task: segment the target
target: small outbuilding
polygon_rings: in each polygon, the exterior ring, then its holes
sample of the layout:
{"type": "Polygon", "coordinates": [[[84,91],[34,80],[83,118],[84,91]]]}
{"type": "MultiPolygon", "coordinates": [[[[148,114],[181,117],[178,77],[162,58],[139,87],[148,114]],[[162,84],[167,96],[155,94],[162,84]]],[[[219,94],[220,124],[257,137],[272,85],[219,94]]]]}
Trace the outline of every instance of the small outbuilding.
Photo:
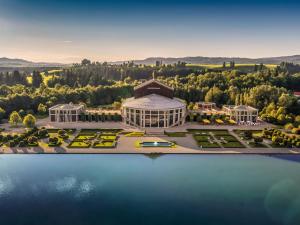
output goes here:
{"type": "Polygon", "coordinates": [[[250,106],[244,105],[237,105],[239,106],[231,105],[224,105],[222,109],[230,118],[238,123],[243,122],[256,122],[258,118],[258,109],[254,108],[250,106]]]}
{"type": "Polygon", "coordinates": [[[85,112],[85,106],[80,104],[74,104],[71,103],[67,104],[59,104],[49,108],[49,113],[50,121],[53,122],[78,122],[79,120],[79,116],[83,113],[85,112]]]}

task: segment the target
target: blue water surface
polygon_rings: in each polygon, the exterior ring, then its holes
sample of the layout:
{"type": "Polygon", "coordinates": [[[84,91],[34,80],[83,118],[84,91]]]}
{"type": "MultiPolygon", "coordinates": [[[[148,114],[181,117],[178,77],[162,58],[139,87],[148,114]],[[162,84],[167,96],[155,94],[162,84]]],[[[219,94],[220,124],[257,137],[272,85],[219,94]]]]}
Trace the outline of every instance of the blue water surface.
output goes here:
{"type": "Polygon", "coordinates": [[[163,155],[159,157],[151,157],[143,155],[125,155],[0,155],[0,225],[91,225],[169,225],[268,225],[272,224],[295,225],[300,225],[300,156],[221,155],[163,155]]]}

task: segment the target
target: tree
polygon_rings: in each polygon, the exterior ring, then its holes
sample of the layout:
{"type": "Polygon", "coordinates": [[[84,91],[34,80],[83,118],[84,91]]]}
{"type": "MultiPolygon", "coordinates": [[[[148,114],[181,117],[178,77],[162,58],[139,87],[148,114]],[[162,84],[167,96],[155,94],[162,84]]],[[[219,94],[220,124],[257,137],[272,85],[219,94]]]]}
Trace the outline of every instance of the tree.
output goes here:
{"type": "Polygon", "coordinates": [[[83,59],[81,63],[83,66],[90,65],[91,63],[91,61],[87,59],[83,59]]]}
{"type": "Polygon", "coordinates": [[[217,87],[215,86],[210,89],[209,90],[205,96],[205,101],[208,102],[214,102],[218,105],[220,105],[222,103],[223,95],[224,93],[217,87]]]}
{"type": "Polygon", "coordinates": [[[39,71],[33,71],[32,78],[32,86],[36,88],[40,87],[41,83],[43,82],[43,78],[40,73],[39,71]]]}
{"type": "Polygon", "coordinates": [[[31,114],[29,114],[25,116],[23,120],[23,124],[28,128],[32,128],[34,127],[36,122],[36,118],[31,114]]]}
{"type": "Polygon", "coordinates": [[[259,136],[254,136],[253,138],[255,143],[258,144],[258,143],[262,143],[263,142],[263,138],[259,136]]]}
{"type": "Polygon", "coordinates": [[[121,108],[121,103],[117,101],[115,101],[112,105],[113,108],[117,110],[121,108]]]}
{"type": "Polygon", "coordinates": [[[296,125],[300,125],[300,115],[299,115],[295,117],[295,121],[296,125]]]}
{"type": "Polygon", "coordinates": [[[290,130],[291,131],[294,127],[292,123],[289,123],[285,125],[284,128],[286,130],[290,130]]]}
{"type": "Polygon", "coordinates": [[[5,115],[5,113],[6,113],[4,109],[0,107],[0,122],[1,122],[5,115]]]}
{"type": "Polygon", "coordinates": [[[26,116],[26,112],[22,109],[20,109],[19,112],[19,114],[22,118],[26,116]]]}
{"type": "Polygon", "coordinates": [[[9,122],[11,125],[12,126],[17,126],[19,122],[20,123],[22,122],[22,120],[18,112],[14,111],[10,114],[9,118],[9,122]]]}
{"type": "Polygon", "coordinates": [[[47,106],[41,103],[38,105],[38,113],[42,115],[46,113],[47,111],[47,106]]]}
{"type": "Polygon", "coordinates": [[[193,110],[194,108],[194,103],[192,102],[191,101],[187,107],[189,110],[193,110]]]}

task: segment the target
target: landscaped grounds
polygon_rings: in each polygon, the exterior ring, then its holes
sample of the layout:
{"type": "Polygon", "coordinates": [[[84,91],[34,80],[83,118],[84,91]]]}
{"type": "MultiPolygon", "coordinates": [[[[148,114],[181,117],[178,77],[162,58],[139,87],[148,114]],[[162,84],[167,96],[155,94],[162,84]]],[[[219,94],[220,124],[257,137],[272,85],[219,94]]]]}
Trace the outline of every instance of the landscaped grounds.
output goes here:
{"type": "Polygon", "coordinates": [[[117,143],[118,135],[122,130],[120,129],[82,129],[78,134],[71,142],[67,147],[72,148],[90,148],[88,147],[97,148],[112,148],[116,147],[117,143]]]}
{"type": "Polygon", "coordinates": [[[209,130],[203,129],[188,129],[188,132],[192,133],[195,140],[200,148],[220,148],[221,146],[225,148],[245,148],[245,146],[236,138],[230,134],[228,130],[222,129],[215,130],[213,129],[209,130]]]}

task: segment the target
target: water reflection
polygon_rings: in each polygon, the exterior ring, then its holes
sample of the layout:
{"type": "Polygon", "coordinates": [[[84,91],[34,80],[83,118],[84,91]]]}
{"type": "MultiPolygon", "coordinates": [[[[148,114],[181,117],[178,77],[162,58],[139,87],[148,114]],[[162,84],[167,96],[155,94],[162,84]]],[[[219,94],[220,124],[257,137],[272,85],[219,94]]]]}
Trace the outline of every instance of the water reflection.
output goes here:
{"type": "Polygon", "coordinates": [[[292,154],[294,155],[288,154],[281,154],[273,155],[275,154],[271,154],[269,155],[265,155],[273,158],[281,159],[282,160],[286,160],[295,162],[300,163],[300,155],[292,154]]]}
{"type": "Polygon", "coordinates": [[[3,177],[1,178],[0,179],[0,197],[1,197],[8,194],[14,190],[15,186],[15,185],[10,177],[3,177]]]}

